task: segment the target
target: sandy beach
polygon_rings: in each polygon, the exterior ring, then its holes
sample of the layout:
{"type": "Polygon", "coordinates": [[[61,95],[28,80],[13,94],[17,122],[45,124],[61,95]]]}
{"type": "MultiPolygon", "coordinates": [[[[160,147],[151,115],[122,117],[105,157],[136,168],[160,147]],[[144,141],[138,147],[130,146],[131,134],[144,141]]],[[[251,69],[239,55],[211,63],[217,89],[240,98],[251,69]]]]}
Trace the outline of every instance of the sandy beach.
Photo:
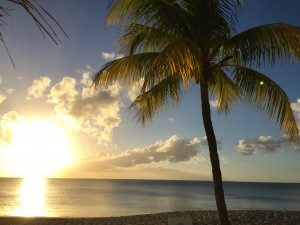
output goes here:
{"type": "MultiPolygon", "coordinates": [[[[43,217],[41,218],[37,217],[33,218],[15,217],[0,217],[0,225],[168,225],[168,217],[180,217],[191,216],[194,225],[217,225],[218,223],[217,213],[214,211],[192,211],[190,212],[176,212],[152,214],[131,216],[94,218],[63,218],[43,217]]],[[[300,225],[300,211],[293,212],[283,211],[230,211],[229,214],[233,225],[300,225]]]]}

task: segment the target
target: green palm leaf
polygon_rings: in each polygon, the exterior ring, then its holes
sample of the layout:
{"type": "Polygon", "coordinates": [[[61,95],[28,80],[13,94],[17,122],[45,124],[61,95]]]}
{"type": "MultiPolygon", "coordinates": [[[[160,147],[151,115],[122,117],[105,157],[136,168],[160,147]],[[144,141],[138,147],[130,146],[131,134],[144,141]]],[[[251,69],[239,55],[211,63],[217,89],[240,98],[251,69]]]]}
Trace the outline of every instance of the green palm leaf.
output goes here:
{"type": "Polygon", "coordinates": [[[292,60],[296,61],[300,59],[300,28],[285,24],[269,24],[250,29],[243,32],[231,38],[226,42],[224,44],[224,51],[226,55],[230,55],[234,57],[236,61],[245,64],[243,65],[258,66],[263,65],[267,63],[269,64],[273,64],[279,60],[280,61],[286,62],[286,60],[292,60]]]}
{"type": "Polygon", "coordinates": [[[210,83],[209,87],[211,94],[211,95],[215,95],[216,99],[217,99],[218,103],[217,109],[219,113],[223,113],[228,114],[233,106],[240,98],[240,91],[238,87],[228,76],[220,67],[216,67],[213,72],[213,83],[210,83]]]}
{"type": "Polygon", "coordinates": [[[112,0],[110,5],[107,20],[107,24],[111,25],[118,24],[129,24],[138,22],[142,22],[145,24],[149,24],[154,27],[158,26],[163,27],[166,23],[166,21],[176,21],[177,25],[184,24],[179,13],[178,9],[180,9],[176,0],[116,0],[112,0]]]}
{"type": "MultiPolygon", "coordinates": [[[[147,91],[142,91],[141,95],[136,98],[129,108],[131,112],[135,113],[134,117],[138,123],[141,123],[144,127],[148,123],[152,121],[157,112],[165,108],[175,104],[179,104],[180,100],[180,96],[182,91],[182,84],[181,76],[177,75],[170,75],[157,84],[152,87],[147,91]]],[[[144,86],[142,90],[145,90],[144,86]]]]}
{"type": "Polygon", "coordinates": [[[241,92],[245,101],[256,110],[262,112],[266,112],[269,117],[276,119],[277,122],[282,130],[287,133],[290,138],[295,141],[298,139],[298,133],[299,135],[298,127],[293,114],[288,97],[278,84],[277,84],[265,75],[257,71],[241,66],[237,66],[235,69],[234,78],[233,78],[238,87],[241,89],[241,92]]]}
{"type": "Polygon", "coordinates": [[[199,80],[198,76],[201,66],[201,54],[196,50],[198,50],[195,45],[187,40],[179,38],[169,44],[166,48],[162,50],[152,65],[151,72],[156,75],[148,78],[147,79],[152,82],[151,87],[158,83],[162,79],[170,74],[179,74],[187,88],[189,85],[191,77],[192,78],[199,80]]]}
{"type": "Polygon", "coordinates": [[[121,47],[120,51],[125,54],[133,54],[139,52],[144,52],[153,51],[155,52],[160,51],[166,47],[170,42],[174,40],[174,34],[170,34],[156,28],[148,26],[141,24],[131,24],[126,28],[124,33],[119,42],[119,46],[121,47]]]}
{"type": "Polygon", "coordinates": [[[127,56],[119,59],[114,60],[104,65],[94,76],[92,80],[95,88],[99,87],[99,85],[104,84],[111,84],[117,80],[122,82],[126,84],[131,84],[139,80],[145,76],[148,72],[152,64],[160,53],[150,52],[147,53],[143,53],[132,55],[127,56]]]}

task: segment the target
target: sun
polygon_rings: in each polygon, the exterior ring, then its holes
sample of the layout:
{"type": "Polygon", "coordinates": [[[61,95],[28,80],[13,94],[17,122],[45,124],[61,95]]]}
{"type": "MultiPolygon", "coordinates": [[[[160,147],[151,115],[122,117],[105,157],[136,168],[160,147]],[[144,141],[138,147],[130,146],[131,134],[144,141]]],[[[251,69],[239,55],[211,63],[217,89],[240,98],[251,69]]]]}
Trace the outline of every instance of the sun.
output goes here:
{"type": "Polygon", "coordinates": [[[71,164],[73,160],[72,152],[70,146],[67,136],[62,127],[58,124],[49,120],[34,120],[32,121],[23,121],[14,125],[12,129],[13,135],[13,139],[11,144],[7,145],[4,156],[4,166],[6,170],[11,176],[18,177],[24,177],[28,178],[33,177],[47,177],[52,175],[64,167],[71,164]]]}

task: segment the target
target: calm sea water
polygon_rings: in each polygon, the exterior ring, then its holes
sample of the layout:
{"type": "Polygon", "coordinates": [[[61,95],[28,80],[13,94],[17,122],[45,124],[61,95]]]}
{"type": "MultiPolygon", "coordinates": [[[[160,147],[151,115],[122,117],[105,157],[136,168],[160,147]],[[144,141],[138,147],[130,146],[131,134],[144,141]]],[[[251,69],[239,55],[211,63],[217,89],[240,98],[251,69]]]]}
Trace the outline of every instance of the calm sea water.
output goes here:
{"type": "MultiPolygon", "coordinates": [[[[2,178],[0,181],[0,216],[52,216],[75,217],[93,217],[129,215],[161,212],[195,210],[216,210],[212,183],[200,181],[164,181],[142,180],[96,180],[74,179],[12,179],[2,178]]],[[[266,183],[253,183],[225,182],[224,187],[226,195],[226,201],[229,210],[245,210],[249,209],[262,210],[279,210],[300,211],[300,184],[266,183]]]]}

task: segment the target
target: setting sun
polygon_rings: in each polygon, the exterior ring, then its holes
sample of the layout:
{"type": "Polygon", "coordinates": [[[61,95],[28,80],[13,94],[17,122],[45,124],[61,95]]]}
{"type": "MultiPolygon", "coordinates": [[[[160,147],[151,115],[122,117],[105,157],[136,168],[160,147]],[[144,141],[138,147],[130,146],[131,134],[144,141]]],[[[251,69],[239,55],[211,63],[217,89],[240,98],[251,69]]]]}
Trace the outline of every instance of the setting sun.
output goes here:
{"type": "Polygon", "coordinates": [[[45,177],[50,176],[62,168],[72,163],[72,153],[69,145],[68,138],[61,126],[54,122],[43,120],[36,120],[27,122],[23,121],[14,125],[12,128],[13,135],[12,143],[8,145],[5,150],[4,163],[5,168],[12,176],[25,177],[45,177]]]}

